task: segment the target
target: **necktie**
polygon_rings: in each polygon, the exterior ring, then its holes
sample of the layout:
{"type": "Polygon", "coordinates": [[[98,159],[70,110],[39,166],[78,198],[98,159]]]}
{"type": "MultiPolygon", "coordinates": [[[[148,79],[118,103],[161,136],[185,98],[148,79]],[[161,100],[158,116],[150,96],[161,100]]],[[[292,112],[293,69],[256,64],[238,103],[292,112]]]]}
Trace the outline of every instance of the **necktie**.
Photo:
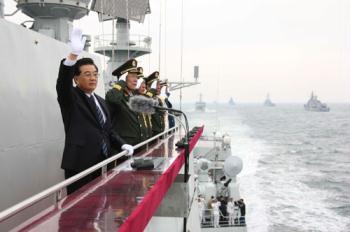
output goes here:
{"type": "MultiPolygon", "coordinates": [[[[96,104],[95,100],[93,96],[92,96],[88,98],[89,100],[89,102],[93,109],[96,113],[97,119],[101,126],[102,127],[103,127],[105,123],[103,119],[102,111],[101,110],[96,104]]],[[[108,156],[108,151],[106,142],[104,138],[102,140],[102,145],[101,150],[103,155],[106,157],[108,156]]]]}

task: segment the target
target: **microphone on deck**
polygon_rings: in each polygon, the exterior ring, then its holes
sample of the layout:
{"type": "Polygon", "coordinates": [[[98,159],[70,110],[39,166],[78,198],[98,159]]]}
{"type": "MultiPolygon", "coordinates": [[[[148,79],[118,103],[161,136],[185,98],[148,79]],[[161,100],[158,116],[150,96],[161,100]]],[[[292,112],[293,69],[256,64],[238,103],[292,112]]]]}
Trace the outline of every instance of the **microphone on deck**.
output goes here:
{"type": "MultiPolygon", "coordinates": [[[[128,105],[131,110],[139,113],[154,114],[156,110],[157,111],[162,111],[162,112],[166,111],[170,112],[176,116],[184,115],[186,117],[183,112],[177,109],[169,108],[164,107],[160,106],[157,100],[140,95],[136,95],[138,96],[134,96],[130,97],[128,105]]],[[[187,126],[187,130],[188,132],[188,128],[187,126]]]]}
{"type": "Polygon", "coordinates": [[[140,95],[136,95],[138,96],[134,96],[130,97],[128,105],[131,110],[139,113],[154,114],[155,112],[156,107],[158,107],[158,101],[151,98],[147,98],[147,97],[140,95]]]}
{"type": "Polygon", "coordinates": [[[189,132],[188,120],[186,114],[180,110],[176,109],[163,107],[159,106],[159,105],[158,101],[141,95],[136,95],[138,96],[133,96],[129,98],[129,104],[128,102],[129,107],[131,110],[139,113],[154,114],[156,110],[161,111],[166,111],[174,113],[183,115],[185,120],[185,132],[186,134],[184,138],[184,142],[182,143],[185,149],[185,169],[184,182],[186,183],[188,180],[189,174],[188,176],[189,164],[189,136],[188,132],[189,132]]]}

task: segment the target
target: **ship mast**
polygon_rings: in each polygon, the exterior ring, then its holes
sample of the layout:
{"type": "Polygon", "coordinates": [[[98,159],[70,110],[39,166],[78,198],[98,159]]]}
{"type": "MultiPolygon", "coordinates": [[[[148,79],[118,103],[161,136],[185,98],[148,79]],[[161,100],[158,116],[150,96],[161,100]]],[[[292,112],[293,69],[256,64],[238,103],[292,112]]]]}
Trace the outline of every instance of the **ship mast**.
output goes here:
{"type": "Polygon", "coordinates": [[[171,81],[169,83],[169,90],[172,91],[180,89],[180,97],[181,95],[182,88],[190,87],[191,86],[200,84],[200,82],[198,82],[199,74],[199,66],[194,66],[194,77],[195,81],[184,81],[183,79],[177,82],[171,81]]]}
{"type": "Polygon", "coordinates": [[[95,43],[94,46],[94,51],[110,58],[107,64],[107,68],[104,77],[105,90],[110,89],[110,84],[114,81],[114,77],[111,74],[114,70],[129,59],[134,58],[151,53],[151,43],[152,39],[150,36],[142,35],[130,35],[130,21],[136,21],[143,24],[146,14],[151,14],[150,10],[149,1],[139,0],[128,1],[110,0],[100,0],[95,2],[93,9],[99,13],[99,18],[101,22],[112,20],[116,20],[115,31],[114,28],[114,24],[113,22],[112,34],[105,34],[99,35],[94,38],[95,43]]]}

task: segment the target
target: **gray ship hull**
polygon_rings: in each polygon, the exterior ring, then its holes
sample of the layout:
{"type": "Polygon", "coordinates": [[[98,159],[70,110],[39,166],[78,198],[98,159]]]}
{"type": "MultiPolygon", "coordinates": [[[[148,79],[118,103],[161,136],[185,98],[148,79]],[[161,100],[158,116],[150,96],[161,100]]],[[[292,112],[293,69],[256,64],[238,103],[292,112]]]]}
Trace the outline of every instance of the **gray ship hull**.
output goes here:
{"type": "Polygon", "coordinates": [[[204,102],[196,102],[195,105],[195,110],[199,112],[205,112],[206,108],[206,103],[204,102]]]}
{"type": "MultiPolygon", "coordinates": [[[[0,211],[5,209],[59,182],[63,179],[63,172],[60,168],[64,139],[64,133],[60,110],[56,98],[56,91],[55,87],[59,64],[60,60],[67,55],[70,50],[68,45],[0,18],[0,40],[1,52],[0,61],[1,65],[0,74],[1,78],[0,93],[1,118],[0,123],[1,132],[0,149],[0,182],[2,187],[0,195],[0,211]]],[[[84,53],[84,56],[93,57],[100,68],[101,66],[102,56],[95,54],[84,53]]],[[[104,97],[103,79],[101,79],[97,93],[104,97]]]]}
{"type": "Polygon", "coordinates": [[[330,110],[330,108],[328,107],[321,107],[323,108],[315,107],[310,107],[306,105],[304,105],[304,109],[307,111],[318,112],[329,112],[330,110]]]}

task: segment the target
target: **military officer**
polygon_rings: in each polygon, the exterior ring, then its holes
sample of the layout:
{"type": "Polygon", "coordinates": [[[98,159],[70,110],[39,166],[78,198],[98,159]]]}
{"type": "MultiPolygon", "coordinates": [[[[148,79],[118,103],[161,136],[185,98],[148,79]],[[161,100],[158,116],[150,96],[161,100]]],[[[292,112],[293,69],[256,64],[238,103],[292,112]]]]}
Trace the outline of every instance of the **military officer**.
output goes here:
{"type": "MultiPolygon", "coordinates": [[[[142,137],[141,135],[141,140],[143,141],[148,139],[148,138],[152,137],[151,117],[151,115],[144,113],[138,113],[139,120],[141,127],[140,126],[142,137]]],[[[143,72],[143,68],[141,67],[139,67],[137,68],[138,72],[138,79],[136,87],[134,93],[136,95],[144,95],[146,92],[146,86],[144,77],[143,72]]]]}
{"type": "Polygon", "coordinates": [[[139,143],[143,140],[145,136],[142,127],[140,114],[133,111],[128,107],[128,102],[130,97],[134,95],[134,91],[136,87],[138,78],[139,72],[137,68],[137,61],[134,59],[130,59],[113,71],[112,75],[119,77],[118,78],[118,82],[112,85],[112,89],[107,92],[105,99],[111,113],[112,122],[113,130],[118,131],[121,137],[130,144],[135,145],[139,143]]]}
{"type": "MultiPolygon", "coordinates": [[[[161,87],[159,77],[159,72],[155,71],[146,78],[146,85],[148,89],[147,93],[146,91],[146,96],[153,98],[158,100],[160,106],[163,106],[163,103],[159,97],[161,89],[161,87]]],[[[152,124],[152,135],[154,136],[164,131],[165,127],[165,114],[164,112],[156,111],[152,116],[151,122],[152,124]]]]}
{"type": "MultiPolygon", "coordinates": [[[[142,113],[141,112],[142,117],[141,124],[143,124],[144,125],[146,138],[145,139],[151,138],[152,136],[152,129],[151,116],[150,114],[142,113]]],[[[145,95],[147,91],[146,87],[145,78],[143,74],[142,75],[140,69],[139,71],[139,77],[136,88],[135,93],[135,95],[141,95],[145,96],[145,95]]]]}

